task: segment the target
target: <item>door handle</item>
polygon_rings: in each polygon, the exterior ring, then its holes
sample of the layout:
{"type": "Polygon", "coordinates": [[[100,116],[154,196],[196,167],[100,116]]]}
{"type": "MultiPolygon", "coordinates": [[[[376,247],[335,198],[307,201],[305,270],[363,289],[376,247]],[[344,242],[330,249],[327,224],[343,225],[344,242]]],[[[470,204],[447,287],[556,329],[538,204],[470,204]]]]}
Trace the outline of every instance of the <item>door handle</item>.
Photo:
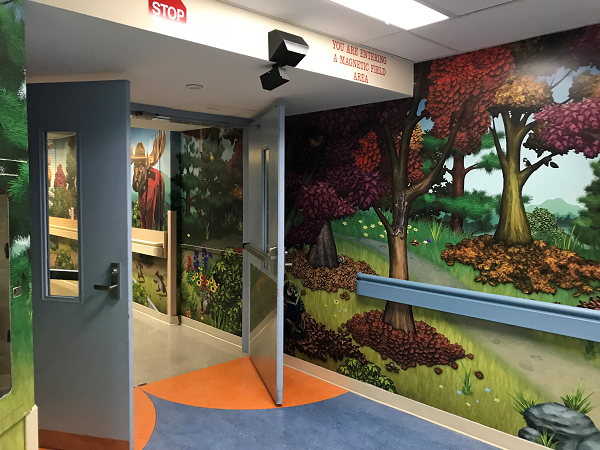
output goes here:
{"type": "Polygon", "coordinates": [[[110,285],[103,285],[95,284],[94,287],[95,290],[111,292],[113,298],[119,300],[119,263],[111,263],[110,268],[110,285]]]}

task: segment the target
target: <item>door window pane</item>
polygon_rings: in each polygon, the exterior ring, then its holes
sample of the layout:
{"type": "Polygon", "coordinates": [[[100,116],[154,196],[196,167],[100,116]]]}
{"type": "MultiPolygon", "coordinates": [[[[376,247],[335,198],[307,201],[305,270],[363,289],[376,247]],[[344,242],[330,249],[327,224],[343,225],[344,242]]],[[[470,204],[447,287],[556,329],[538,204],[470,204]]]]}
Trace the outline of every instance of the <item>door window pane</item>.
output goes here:
{"type": "Polygon", "coordinates": [[[48,278],[49,282],[48,291],[49,295],[63,297],[79,297],[79,284],[78,207],[77,182],[77,137],[75,132],[52,132],[47,134],[47,161],[48,171],[47,175],[48,221],[48,278]]]}

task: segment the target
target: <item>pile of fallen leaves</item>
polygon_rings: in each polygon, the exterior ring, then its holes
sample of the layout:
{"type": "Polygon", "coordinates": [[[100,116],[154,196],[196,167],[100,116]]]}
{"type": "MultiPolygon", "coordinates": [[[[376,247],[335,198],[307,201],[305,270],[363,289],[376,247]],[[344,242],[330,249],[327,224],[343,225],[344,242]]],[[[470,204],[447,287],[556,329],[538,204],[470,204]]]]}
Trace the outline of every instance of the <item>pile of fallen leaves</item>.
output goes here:
{"type": "Polygon", "coordinates": [[[324,325],[319,323],[307,313],[303,313],[301,320],[303,321],[306,331],[306,339],[298,340],[292,338],[286,337],[284,341],[284,352],[293,356],[295,350],[305,354],[312,358],[318,359],[324,362],[330,357],[335,361],[341,361],[346,357],[357,359],[362,365],[367,363],[365,355],[353,344],[352,339],[334,331],[326,329],[324,325]]]}
{"type": "Polygon", "coordinates": [[[437,332],[436,329],[421,321],[415,322],[416,333],[405,333],[399,330],[393,330],[391,326],[383,323],[383,315],[381,311],[374,310],[361,314],[356,314],[341,326],[341,331],[350,336],[361,346],[367,346],[380,353],[383,360],[389,358],[405,370],[418,364],[429,366],[451,364],[456,361],[465,358],[465,351],[462,346],[457,343],[453,344],[443,335],[437,332]]]}
{"type": "Polygon", "coordinates": [[[534,240],[531,244],[523,245],[507,246],[502,243],[495,243],[489,234],[468,239],[464,239],[458,244],[446,244],[447,249],[442,251],[441,257],[449,267],[457,262],[471,266],[480,273],[474,280],[483,284],[488,283],[492,286],[511,283],[525,294],[541,293],[555,294],[558,288],[567,290],[576,289],[575,297],[584,294],[590,295],[595,291],[591,283],[600,279],[600,265],[597,261],[586,260],[573,251],[565,250],[552,246],[542,240],[534,240]]]}
{"type": "Polygon", "coordinates": [[[345,289],[349,291],[356,292],[356,287],[357,273],[362,273],[376,275],[376,273],[365,261],[356,261],[349,257],[344,255],[343,261],[338,268],[331,269],[322,267],[314,268],[307,262],[307,250],[302,250],[298,251],[290,251],[286,258],[286,264],[293,264],[285,269],[296,278],[302,279],[302,285],[313,290],[323,290],[327,292],[335,292],[339,289],[345,289]]]}
{"type": "Polygon", "coordinates": [[[600,297],[591,297],[588,302],[580,301],[578,307],[600,311],[600,297]]]}

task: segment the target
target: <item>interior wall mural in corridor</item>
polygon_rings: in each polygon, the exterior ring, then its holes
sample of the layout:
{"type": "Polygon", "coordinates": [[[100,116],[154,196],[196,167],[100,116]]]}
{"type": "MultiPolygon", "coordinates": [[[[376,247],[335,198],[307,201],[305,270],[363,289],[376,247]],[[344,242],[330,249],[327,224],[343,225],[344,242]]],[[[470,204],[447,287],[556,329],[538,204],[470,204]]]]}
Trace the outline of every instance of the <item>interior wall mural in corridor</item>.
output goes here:
{"type": "MultiPolygon", "coordinates": [[[[31,270],[29,254],[29,172],[27,148],[27,124],[25,74],[24,2],[19,0],[0,3],[0,159],[0,195],[7,195],[9,200],[9,222],[10,240],[8,247],[8,254],[10,265],[10,286],[5,286],[11,291],[2,295],[10,300],[10,334],[2,339],[10,338],[9,373],[2,373],[1,381],[11,380],[9,392],[0,399],[0,448],[20,450],[25,448],[25,416],[31,412],[34,406],[33,371],[31,280],[31,270]],[[21,287],[21,295],[13,295],[13,287],[21,287]]],[[[1,361],[0,366],[7,367],[6,361],[1,361]]]]}
{"type": "Polygon", "coordinates": [[[597,310],[600,304],[600,26],[593,26],[422,63],[416,65],[414,98],[290,117],[286,124],[286,246],[289,250],[286,293],[286,352],[344,374],[509,433],[520,433],[524,438],[551,445],[581,443],[588,435],[560,435],[559,426],[571,427],[570,417],[585,423],[590,436],[597,432],[600,370],[600,344],[437,313],[394,302],[387,302],[355,296],[357,272],[597,310]],[[545,430],[539,424],[556,412],[560,422],[545,430]]]}
{"type": "MultiPolygon", "coordinates": [[[[154,129],[132,128],[131,136],[132,184],[132,219],[134,239],[138,229],[168,232],[167,216],[168,210],[177,211],[178,223],[176,232],[178,245],[177,314],[234,334],[241,335],[241,303],[243,200],[242,129],[190,126],[190,130],[181,131],[158,131],[154,129]]],[[[133,301],[162,313],[167,314],[167,258],[139,253],[133,253],[133,301]]]]}
{"type": "Polygon", "coordinates": [[[181,148],[179,155],[179,176],[177,180],[179,189],[181,226],[181,275],[178,302],[179,314],[241,337],[242,286],[243,200],[243,134],[241,129],[228,129],[211,127],[187,132],[182,135],[181,148]]]}

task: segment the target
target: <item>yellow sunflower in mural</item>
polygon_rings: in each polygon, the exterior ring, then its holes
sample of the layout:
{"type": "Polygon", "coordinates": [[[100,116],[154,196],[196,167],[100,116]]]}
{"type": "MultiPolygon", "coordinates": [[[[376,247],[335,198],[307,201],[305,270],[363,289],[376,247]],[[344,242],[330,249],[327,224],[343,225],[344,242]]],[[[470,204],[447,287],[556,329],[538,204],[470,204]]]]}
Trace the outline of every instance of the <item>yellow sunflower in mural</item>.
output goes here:
{"type": "Polygon", "coordinates": [[[197,286],[201,286],[201,280],[199,280],[196,282],[197,286]]]}
{"type": "Polygon", "coordinates": [[[212,285],[210,288],[211,292],[214,292],[212,293],[216,292],[217,288],[217,286],[216,285],[212,285]]]}
{"type": "Polygon", "coordinates": [[[192,276],[192,281],[194,281],[198,278],[198,274],[194,274],[193,278],[192,276]]]}

